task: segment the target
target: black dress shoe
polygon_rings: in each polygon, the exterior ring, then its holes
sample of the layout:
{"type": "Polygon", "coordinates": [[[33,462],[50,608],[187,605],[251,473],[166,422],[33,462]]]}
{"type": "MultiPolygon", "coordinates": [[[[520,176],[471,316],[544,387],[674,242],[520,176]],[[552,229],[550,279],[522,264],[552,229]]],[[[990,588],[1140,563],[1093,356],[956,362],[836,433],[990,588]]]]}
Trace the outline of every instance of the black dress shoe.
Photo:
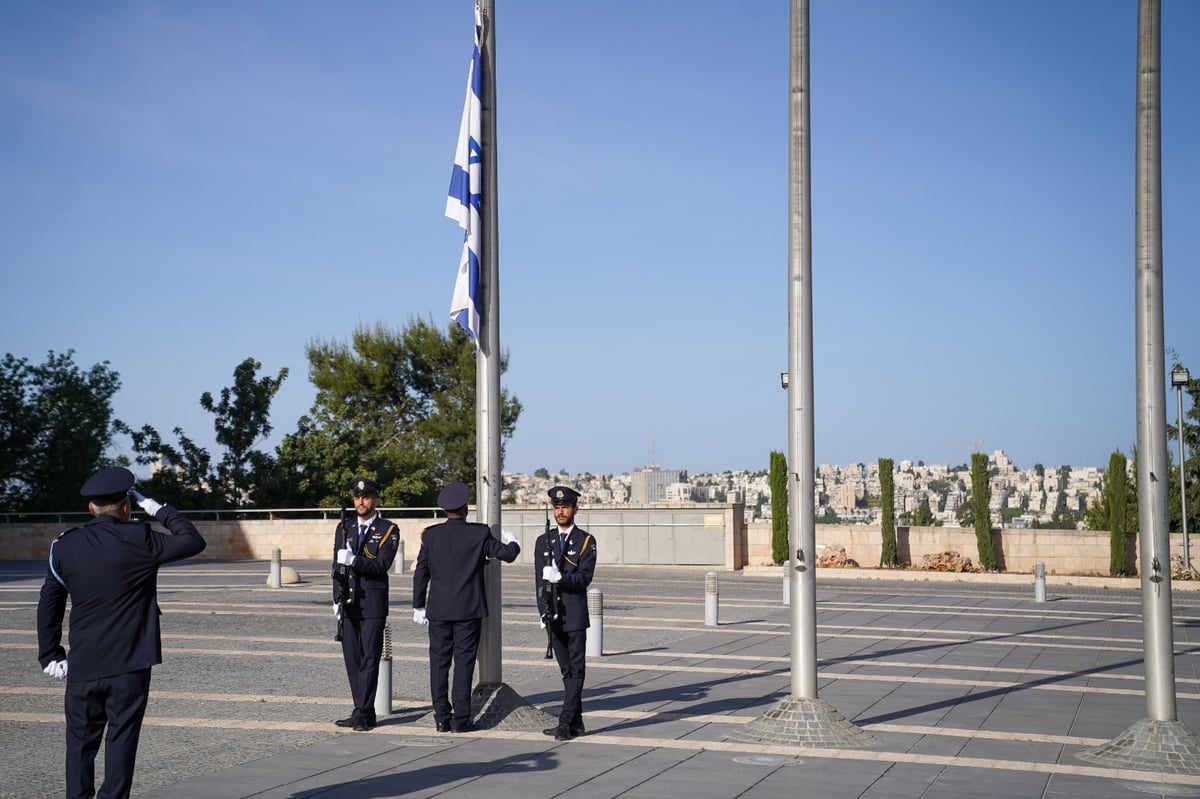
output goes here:
{"type": "Polygon", "coordinates": [[[558,741],[569,740],[574,736],[569,725],[564,724],[560,724],[551,728],[547,728],[543,730],[544,734],[552,736],[558,741]]]}
{"type": "Polygon", "coordinates": [[[440,721],[435,723],[436,725],[436,731],[440,733],[445,733],[451,731],[451,726],[449,721],[440,721]]]}
{"type": "Polygon", "coordinates": [[[478,727],[474,723],[468,722],[465,724],[452,727],[450,731],[453,733],[466,733],[478,731],[478,727]]]}
{"type": "Polygon", "coordinates": [[[582,721],[569,725],[570,732],[573,737],[577,737],[585,735],[586,731],[582,721]]]}
{"type": "Polygon", "coordinates": [[[352,727],[353,731],[367,731],[371,729],[371,726],[367,724],[364,720],[360,719],[356,720],[352,727]]]}
{"type": "Polygon", "coordinates": [[[344,719],[339,719],[334,722],[336,726],[346,728],[354,727],[352,726],[359,720],[353,715],[344,719]]]}

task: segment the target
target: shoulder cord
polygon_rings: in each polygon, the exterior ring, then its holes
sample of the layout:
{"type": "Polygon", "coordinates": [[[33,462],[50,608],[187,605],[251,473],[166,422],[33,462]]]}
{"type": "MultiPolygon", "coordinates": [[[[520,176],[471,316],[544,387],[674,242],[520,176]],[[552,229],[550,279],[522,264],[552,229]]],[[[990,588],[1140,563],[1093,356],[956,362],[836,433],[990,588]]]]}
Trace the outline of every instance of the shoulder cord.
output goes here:
{"type": "MultiPolygon", "coordinates": [[[[584,541],[580,549],[578,556],[581,559],[592,539],[591,535],[586,533],[584,541]]],[[[578,561],[574,561],[564,556],[564,560],[574,566],[578,566],[578,561]]]]}
{"type": "Polygon", "coordinates": [[[376,559],[379,551],[397,529],[396,524],[391,524],[380,541],[375,553],[370,552],[365,543],[363,549],[363,555],[370,559],[376,559]]]}
{"type": "Polygon", "coordinates": [[[49,556],[48,558],[49,568],[52,575],[63,587],[65,589],[69,590],[68,586],[55,568],[54,563],[54,547],[58,540],[57,538],[51,542],[49,556]]]}

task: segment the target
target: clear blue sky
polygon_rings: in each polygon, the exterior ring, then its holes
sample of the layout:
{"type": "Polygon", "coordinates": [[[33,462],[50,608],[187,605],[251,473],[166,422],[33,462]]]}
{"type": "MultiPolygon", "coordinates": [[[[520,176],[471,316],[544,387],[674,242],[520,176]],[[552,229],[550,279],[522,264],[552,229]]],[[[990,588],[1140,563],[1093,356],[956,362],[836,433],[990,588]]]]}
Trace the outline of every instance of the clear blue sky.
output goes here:
{"type": "MultiPolygon", "coordinates": [[[[0,256],[4,271],[0,350],[42,362],[46,352],[74,349],[83,368],[107,359],[124,383],[113,404],[118,418],[167,433],[175,426],[215,448],[199,395],[231,384],[233,368],[247,356],[292,372],[273,406],[274,444],[313,403],[304,350],[310,339],[347,340],[355,326],[425,317],[446,324],[462,233],[443,213],[472,43],[471,0],[51,3],[14,0],[0,4],[0,256]]],[[[1134,137],[1136,1],[812,0],[811,77],[816,458],[820,464],[897,459],[965,463],[977,438],[1023,465],[1106,465],[1111,451],[1135,442],[1134,137]]],[[[770,449],[786,450],[787,232],[789,2],[497,1],[501,335],[512,362],[503,382],[525,405],[505,468],[621,472],[653,462],[692,471],[766,468],[770,449]]],[[[1200,372],[1200,2],[1164,0],[1162,104],[1165,339],[1195,374],[1200,372]]]]}

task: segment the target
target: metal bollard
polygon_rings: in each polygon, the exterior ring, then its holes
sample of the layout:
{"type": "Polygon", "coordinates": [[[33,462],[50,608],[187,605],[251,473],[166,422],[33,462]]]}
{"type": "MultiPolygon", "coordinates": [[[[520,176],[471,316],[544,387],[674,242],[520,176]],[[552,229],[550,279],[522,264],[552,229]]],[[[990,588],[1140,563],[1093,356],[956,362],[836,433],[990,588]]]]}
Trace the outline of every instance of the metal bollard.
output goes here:
{"type": "Polygon", "coordinates": [[[392,648],[390,624],[386,624],[383,633],[383,643],[382,656],[379,664],[377,689],[374,700],[374,707],[377,718],[383,718],[389,716],[392,711],[391,701],[392,689],[392,648]]]}
{"type": "Polygon", "coordinates": [[[394,573],[399,574],[405,573],[405,545],[402,538],[398,543],[398,549],[394,563],[394,573]]]}
{"type": "Polygon", "coordinates": [[[718,604],[719,597],[718,584],[718,578],[716,572],[710,571],[706,573],[705,582],[705,626],[718,626],[718,615],[719,611],[718,604]]]}
{"type": "Polygon", "coordinates": [[[782,587],[782,602],[783,606],[790,606],[790,561],[784,561],[782,565],[783,582],[782,587]]]}
{"type": "Polygon", "coordinates": [[[585,653],[585,657],[601,657],[603,650],[603,593],[595,588],[590,588],[587,592],[587,603],[590,620],[590,626],[587,633],[585,653]]]}
{"type": "Polygon", "coordinates": [[[281,588],[281,552],[280,548],[276,547],[272,549],[272,555],[271,562],[268,585],[271,588],[281,588]]]}
{"type": "Polygon", "coordinates": [[[1043,562],[1036,562],[1034,574],[1035,576],[1034,586],[1035,592],[1035,601],[1040,602],[1046,602],[1046,596],[1045,566],[1043,562]]]}

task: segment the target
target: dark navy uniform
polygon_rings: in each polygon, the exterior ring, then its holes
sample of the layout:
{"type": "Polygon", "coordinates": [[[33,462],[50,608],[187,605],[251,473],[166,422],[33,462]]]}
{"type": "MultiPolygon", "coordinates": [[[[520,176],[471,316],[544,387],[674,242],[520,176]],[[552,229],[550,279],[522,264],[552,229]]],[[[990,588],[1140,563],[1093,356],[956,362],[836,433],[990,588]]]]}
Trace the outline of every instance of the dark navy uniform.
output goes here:
{"type": "Polygon", "coordinates": [[[152,666],[162,662],[159,615],[156,593],[158,569],[163,564],[196,555],[207,545],[195,527],[176,509],[147,500],[156,520],[170,531],[169,535],[153,530],[148,522],[128,520],[128,492],[135,478],[127,469],[115,467],[100,472],[84,484],[81,494],[91,498],[90,508],[112,508],[117,515],[98,515],[84,525],[65,532],[51,544],[48,574],[41,590],[38,608],[39,661],[43,666],[66,659],[66,796],[71,799],[97,796],[106,799],[129,796],[141,726],[146,707],[152,666]],[[105,737],[105,781],[96,795],[94,785],[94,759],[105,737]],[[62,626],[68,596],[70,600],[69,652],[61,646],[62,626]]]}
{"type": "Polygon", "coordinates": [[[552,526],[548,534],[540,536],[535,545],[534,571],[539,612],[548,626],[553,652],[561,671],[564,688],[564,697],[557,727],[544,731],[561,740],[583,734],[582,707],[582,691],[585,679],[586,633],[590,623],[587,601],[587,591],[593,578],[597,555],[595,539],[587,531],[575,526],[573,521],[579,493],[569,487],[557,486],[549,490],[552,506],[571,509],[569,528],[565,537],[557,526],[552,526]],[[562,576],[555,586],[556,606],[550,607],[543,567],[555,565],[562,576]]]}
{"type": "MultiPolygon", "coordinates": [[[[389,573],[399,547],[399,531],[396,524],[375,514],[365,526],[358,516],[336,526],[334,541],[334,559],[337,564],[338,551],[349,547],[354,554],[353,562],[346,567],[348,574],[348,595],[342,606],[342,651],[355,709],[349,718],[336,722],[340,726],[353,727],[357,730],[376,726],[376,716],[374,707],[385,627],[389,608],[389,573]]],[[[364,477],[352,480],[352,492],[356,498],[366,496],[378,498],[378,484],[364,477]]],[[[339,586],[334,584],[334,602],[338,600],[339,586]]]]}
{"type": "Polygon", "coordinates": [[[471,730],[471,696],[482,618],[488,615],[484,584],[484,565],[487,557],[511,563],[519,556],[520,548],[513,535],[506,532],[507,544],[494,537],[487,525],[465,521],[470,489],[463,483],[450,483],[439,493],[438,504],[449,514],[447,521],[424,529],[413,577],[414,621],[427,621],[429,628],[430,687],[436,728],[440,731],[462,732],[471,730]],[[449,696],[451,662],[454,666],[453,697],[449,696]]]}

